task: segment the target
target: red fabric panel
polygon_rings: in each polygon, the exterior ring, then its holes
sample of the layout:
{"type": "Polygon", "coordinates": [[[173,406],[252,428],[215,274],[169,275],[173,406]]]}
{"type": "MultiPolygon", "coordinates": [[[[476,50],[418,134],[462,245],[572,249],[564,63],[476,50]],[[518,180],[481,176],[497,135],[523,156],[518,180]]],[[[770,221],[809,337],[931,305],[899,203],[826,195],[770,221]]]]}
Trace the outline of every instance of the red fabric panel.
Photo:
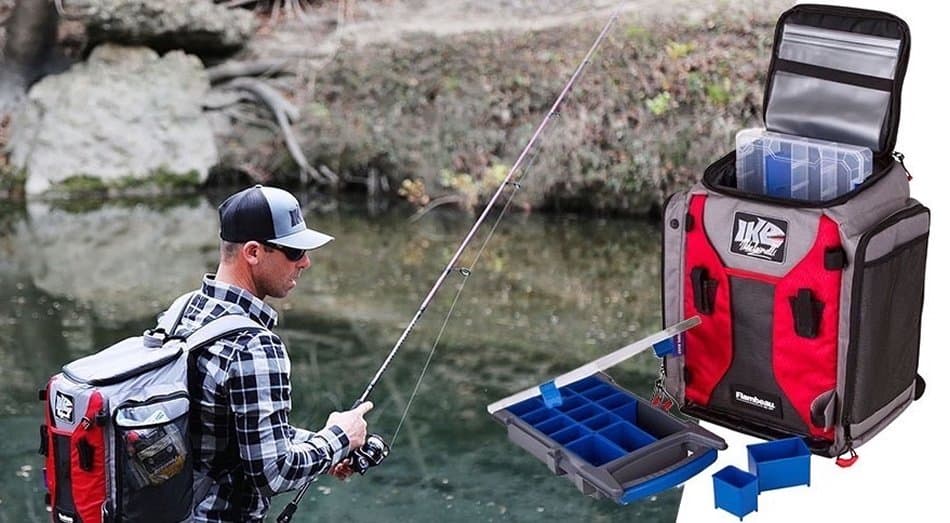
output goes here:
{"type": "Polygon", "coordinates": [[[96,415],[101,409],[103,401],[100,392],[93,392],[90,398],[85,415],[85,420],[89,420],[85,427],[82,421],[73,433],[71,443],[71,477],[74,503],[80,519],[83,523],[102,522],[101,514],[102,506],[106,496],[105,473],[104,439],[103,428],[95,423],[96,415]],[[78,443],[83,437],[94,449],[92,467],[90,471],[83,470],[79,465],[78,443]]]}
{"type": "Polygon", "coordinates": [[[732,361],[733,349],[729,282],[722,262],[709,240],[704,225],[705,195],[693,195],[689,205],[689,214],[692,218],[692,229],[686,232],[684,288],[684,317],[700,316],[702,323],[686,332],[684,362],[688,378],[686,383],[685,396],[687,400],[704,406],[708,404],[711,393],[727,371],[732,361]],[[704,267],[708,272],[709,278],[718,282],[712,314],[701,314],[696,310],[690,273],[696,267],[704,267]]]}
{"type": "Polygon", "coordinates": [[[837,372],[838,325],[842,271],[824,269],[824,257],[826,249],[841,247],[837,225],[828,216],[822,216],[819,223],[817,238],[810,251],[777,285],[775,291],[773,336],[773,365],[776,381],[795,409],[806,423],[813,436],[830,440],[834,439],[834,429],[825,431],[811,423],[810,404],[821,394],[835,388],[837,372]],[[800,337],[795,331],[790,299],[802,288],[810,289],[818,301],[824,304],[820,319],[817,338],[800,337]]]}

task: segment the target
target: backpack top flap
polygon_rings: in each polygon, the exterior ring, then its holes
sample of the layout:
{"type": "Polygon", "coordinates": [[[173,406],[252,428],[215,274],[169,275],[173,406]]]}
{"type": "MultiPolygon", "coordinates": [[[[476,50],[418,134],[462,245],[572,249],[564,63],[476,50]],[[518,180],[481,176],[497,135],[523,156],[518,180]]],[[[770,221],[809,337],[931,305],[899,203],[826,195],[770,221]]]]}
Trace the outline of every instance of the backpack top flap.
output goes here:
{"type": "Polygon", "coordinates": [[[127,338],[101,351],[74,361],[64,366],[62,370],[64,375],[74,382],[95,386],[103,386],[115,384],[149,371],[163,366],[177,359],[182,353],[184,343],[179,339],[150,348],[145,336],[127,338]]]}
{"type": "Polygon", "coordinates": [[[262,326],[247,317],[238,315],[225,315],[210,322],[198,329],[186,339],[172,338],[165,340],[150,333],[143,336],[127,338],[99,352],[77,360],[63,367],[63,374],[74,382],[97,386],[112,385],[164,366],[178,359],[184,351],[204,346],[227,336],[240,332],[251,330],[263,330],[262,326]]]}
{"type": "Polygon", "coordinates": [[[766,129],[773,131],[869,147],[878,158],[890,155],[895,145],[900,115],[900,96],[910,52],[910,32],[906,23],[896,16],[883,12],[823,5],[801,4],[783,13],[777,22],[770,66],[765,86],[763,109],[766,129]]]}

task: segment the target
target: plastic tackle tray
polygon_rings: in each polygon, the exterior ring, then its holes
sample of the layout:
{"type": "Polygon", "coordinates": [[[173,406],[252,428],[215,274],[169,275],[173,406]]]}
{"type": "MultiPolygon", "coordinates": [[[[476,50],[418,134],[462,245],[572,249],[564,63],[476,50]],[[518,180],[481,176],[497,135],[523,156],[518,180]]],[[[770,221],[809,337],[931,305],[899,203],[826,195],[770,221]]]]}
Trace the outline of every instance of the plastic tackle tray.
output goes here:
{"type": "Polygon", "coordinates": [[[776,197],[812,201],[827,201],[851,191],[872,173],[872,154],[869,148],[765,131],[761,129],[745,129],[736,135],[736,170],[737,188],[744,191],[776,197]]]}
{"type": "Polygon", "coordinates": [[[700,472],[715,461],[718,451],[726,448],[725,441],[695,424],[679,420],[619,386],[606,374],[601,373],[557,389],[560,404],[549,407],[541,397],[533,397],[495,412],[493,417],[507,427],[510,440],[543,462],[557,475],[566,475],[582,493],[596,497],[606,497],[623,505],[678,485],[700,472]]]}

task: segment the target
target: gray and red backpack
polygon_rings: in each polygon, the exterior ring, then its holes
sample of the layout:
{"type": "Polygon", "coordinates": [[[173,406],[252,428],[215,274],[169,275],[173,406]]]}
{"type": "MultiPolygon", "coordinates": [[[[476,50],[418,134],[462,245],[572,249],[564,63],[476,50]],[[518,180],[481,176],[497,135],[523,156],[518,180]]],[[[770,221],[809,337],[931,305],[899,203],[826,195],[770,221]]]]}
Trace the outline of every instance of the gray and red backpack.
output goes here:
{"type": "Polygon", "coordinates": [[[737,190],[735,151],[708,166],[701,181],[685,192],[674,194],[665,205],[663,233],[663,302],[665,327],[697,314],[703,323],[685,333],[683,354],[665,357],[662,385],[687,414],[746,433],[770,439],[801,435],[816,455],[839,456],[839,465],[849,465],[856,456],[854,449],[877,434],[923,394],[925,384],[917,372],[930,211],[911,197],[902,155],[894,152],[900,113],[900,95],[911,45],[907,23],[892,15],[875,11],[816,5],[799,5],[784,13],[778,21],[764,96],[764,123],[768,131],[870,147],[873,154],[873,173],[854,189],[826,201],[803,201],[737,190]]]}
{"type": "Polygon", "coordinates": [[[227,315],[211,321],[185,338],[169,336],[178,324],[192,293],[177,299],[161,319],[156,329],[146,331],[143,336],[127,338],[101,351],[64,365],[61,373],[54,375],[39,395],[45,406],[45,422],[41,427],[40,453],[46,455],[44,472],[52,521],[56,523],[130,522],[169,523],[191,520],[193,486],[192,451],[189,430],[189,391],[187,382],[189,353],[237,333],[264,328],[246,316],[227,315]]]}

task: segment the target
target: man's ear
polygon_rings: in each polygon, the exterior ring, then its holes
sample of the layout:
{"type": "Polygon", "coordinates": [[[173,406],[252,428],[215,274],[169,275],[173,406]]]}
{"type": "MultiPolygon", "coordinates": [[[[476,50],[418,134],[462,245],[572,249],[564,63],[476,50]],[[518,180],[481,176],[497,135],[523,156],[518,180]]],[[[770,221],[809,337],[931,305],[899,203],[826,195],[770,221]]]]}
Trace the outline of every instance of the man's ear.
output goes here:
{"type": "Polygon", "coordinates": [[[258,265],[261,261],[264,249],[262,244],[256,241],[248,241],[242,245],[241,251],[241,255],[249,265],[258,265]]]}

